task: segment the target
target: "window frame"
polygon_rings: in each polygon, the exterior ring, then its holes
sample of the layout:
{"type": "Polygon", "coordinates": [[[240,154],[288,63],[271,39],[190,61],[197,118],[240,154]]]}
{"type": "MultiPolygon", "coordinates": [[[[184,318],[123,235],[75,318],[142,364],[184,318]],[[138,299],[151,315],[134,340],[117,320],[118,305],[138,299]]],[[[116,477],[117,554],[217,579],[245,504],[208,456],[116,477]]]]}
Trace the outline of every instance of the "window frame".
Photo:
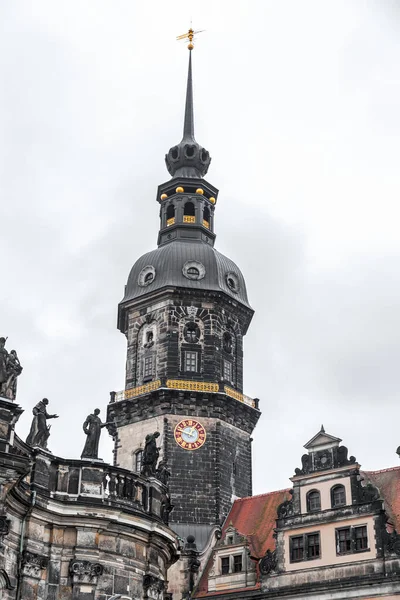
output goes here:
{"type": "Polygon", "coordinates": [[[223,360],[223,380],[232,383],[233,379],[233,365],[231,361],[224,359],[223,360]],[[227,377],[227,374],[229,374],[229,377],[227,377]],[[229,373],[226,372],[230,371],[229,372],[229,373]],[[228,370],[227,368],[228,365],[228,370]]]}
{"type": "Polygon", "coordinates": [[[319,490],[317,489],[312,489],[307,492],[306,497],[306,502],[307,512],[310,513],[315,513],[321,511],[321,494],[319,490]],[[318,494],[319,504],[318,508],[311,508],[311,495],[313,494],[318,494]]]}
{"type": "Polygon", "coordinates": [[[225,575],[230,574],[230,556],[222,556],[224,557],[220,557],[220,569],[221,575],[225,575]],[[224,564],[225,565],[225,569],[227,565],[228,570],[224,572],[224,564]],[[224,563],[224,561],[228,561],[226,562],[224,563]]]}
{"type": "Polygon", "coordinates": [[[134,452],[134,472],[140,474],[142,466],[143,456],[143,449],[139,449],[134,452]],[[139,471],[138,468],[138,464],[139,466],[139,471]]]}
{"type": "Polygon", "coordinates": [[[199,368],[199,352],[198,352],[194,350],[184,350],[183,355],[183,371],[187,373],[198,373],[199,371],[198,366],[199,368]],[[196,367],[194,368],[187,368],[191,361],[193,361],[193,357],[195,361],[194,366],[196,367]],[[188,358],[190,354],[191,356],[192,354],[192,358],[188,358]]]}
{"type": "Polygon", "coordinates": [[[148,381],[152,379],[153,378],[154,370],[154,363],[153,358],[154,358],[152,354],[148,355],[144,355],[143,365],[143,382],[148,381]],[[148,369],[148,365],[150,365],[150,370],[148,369]]]}
{"type": "Polygon", "coordinates": [[[343,556],[351,554],[357,554],[370,551],[369,543],[368,528],[367,524],[362,524],[358,525],[354,525],[345,527],[335,528],[336,554],[338,556],[343,556]],[[350,550],[340,551],[339,546],[340,542],[339,537],[340,533],[345,531],[350,533],[349,534],[350,550]],[[366,547],[361,548],[357,550],[357,539],[366,540],[366,547]],[[365,535],[360,538],[357,537],[357,530],[361,529],[365,529],[365,535]]]}
{"type": "Polygon", "coordinates": [[[331,489],[331,508],[337,508],[346,506],[347,504],[346,487],[342,484],[335,484],[331,489]],[[334,498],[335,498],[335,494],[339,489],[343,492],[344,496],[344,502],[342,503],[335,503],[334,498]]]}
{"type": "Polygon", "coordinates": [[[322,555],[321,546],[321,536],[319,530],[298,535],[294,535],[289,537],[289,551],[290,563],[296,563],[315,560],[319,559],[322,555]],[[310,556],[309,551],[310,547],[318,548],[318,554],[314,554],[313,556],[310,556]],[[312,545],[309,544],[309,537],[317,537],[318,542],[312,545]],[[294,550],[301,550],[301,557],[293,558],[294,550]],[[294,540],[301,540],[303,543],[296,548],[293,548],[294,540]]]}
{"type": "Polygon", "coordinates": [[[241,554],[235,554],[237,555],[233,555],[232,566],[233,567],[232,570],[233,573],[239,573],[243,572],[243,555],[241,554]],[[236,559],[240,559],[240,569],[237,569],[236,559]]]}

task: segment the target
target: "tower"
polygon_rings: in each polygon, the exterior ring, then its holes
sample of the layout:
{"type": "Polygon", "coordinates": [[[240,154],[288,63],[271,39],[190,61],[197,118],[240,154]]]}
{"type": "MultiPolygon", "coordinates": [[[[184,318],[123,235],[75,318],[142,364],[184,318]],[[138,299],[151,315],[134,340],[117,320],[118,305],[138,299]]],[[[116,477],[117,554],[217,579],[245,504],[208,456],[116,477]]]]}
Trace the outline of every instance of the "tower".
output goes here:
{"type": "Polygon", "coordinates": [[[160,205],[160,226],[157,248],[137,260],[130,273],[123,298],[118,307],[118,327],[127,339],[126,384],[124,391],[112,395],[107,420],[115,423],[115,461],[118,466],[137,471],[141,469],[145,436],[159,431],[160,456],[171,473],[170,491],[173,507],[169,523],[179,535],[194,534],[199,543],[205,541],[213,526],[222,522],[235,498],[251,495],[251,435],[260,415],[257,401],[243,395],[243,340],[254,313],[248,301],[244,277],[236,264],[215,249],[214,215],[219,191],[204,179],[211,161],[208,151],[197,142],[194,135],[192,68],[192,44],[190,44],[183,137],[180,143],[170,149],[165,158],[167,168],[172,178],[158,187],[157,200],[160,205]]]}

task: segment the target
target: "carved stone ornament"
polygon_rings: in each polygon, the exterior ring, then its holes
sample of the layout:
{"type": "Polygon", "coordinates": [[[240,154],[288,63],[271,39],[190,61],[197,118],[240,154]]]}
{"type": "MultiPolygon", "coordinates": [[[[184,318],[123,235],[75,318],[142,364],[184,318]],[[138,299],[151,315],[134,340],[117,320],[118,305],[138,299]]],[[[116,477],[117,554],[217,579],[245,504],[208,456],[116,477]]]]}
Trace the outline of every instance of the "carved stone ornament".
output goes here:
{"type": "Polygon", "coordinates": [[[378,488],[377,488],[373,485],[369,483],[367,485],[363,486],[362,487],[361,482],[359,482],[359,498],[360,502],[372,502],[379,499],[380,498],[380,494],[378,488]]]}
{"type": "Polygon", "coordinates": [[[142,287],[145,287],[151,284],[154,280],[156,276],[156,271],[153,265],[146,265],[140,272],[138,278],[138,285],[142,287]]]}
{"type": "Polygon", "coordinates": [[[103,566],[99,563],[93,563],[89,561],[81,560],[72,560],[70,564],[70,573],[74,584],[75,583],[86,583],[94,585],[97,585],[98,579],[103,573],[103,566]]]}
{"type": "Polygon", "coordinates": [[[387,534],[386,545],[388,552],[396,554],[396,555],[400,556],[400,535],[395,531],[391,532],[393,533],[387,534]]]}
{"type": "Polygon", "coordinates": [[[195,318],[198,311],[198,309],[197,308],[193,306],[189,306],[188,308],[187,306],[187,313],[189,317],[194,319],[195,318]]]}
{"type": "Polygon", "coordinates": [[[199,280],[203,279],[206,273],[206,270],[203,264],[198,261],[190,260],[185,263],[182,269],[183,275],[188,279],[195,280],[199,280]]]}
{"type": "Polygon", "coordinates": [[[226,282],[230,290],[235,293],[238,293],[240,288],[239,279],[235,272],[228,272],[225,277],[226,282]]]}
{"type": "MultiPolygon", "coordinates": [[[[277,511],[278,514],[278,518],[285,518],[294,514],[293,499],[292,497],[290,500],[286,500],[278,506],[277,511]]],[[[293,495],[293,490],[290,490],[289,494],[293,495]]]]}
{"type": "Polygon", "coordinates": [[[270,552],[272,551],[268,549],[265,556],[260,560],[259,564],[260,572],[265,575],[268,575],[272,572],[276,570],[277,563],[276,558],[276,551],[270,552]]]}
{"type": "Polygon", "coordinates": [[[143,581],[143,587],[145,594],[145,598],[156,600],[163,600],[164,595],[165,583],[164,581],[154,576],[155,575],[145,574],[143,581]]]}
{"type": "Polygon", "coordinates": [[[0,537],[3,537],[8,535],[11,521],[4,515],[0,515],[0,537]]]}
{"type": "Polygon", "coordinates": [[[44,557],[40,555],[25,551],[23,556],[22,563],[22,569],[25,576],[41,579],[41,573],[43,569],[47,568],[48,564],[48,558],[44,557]]]}

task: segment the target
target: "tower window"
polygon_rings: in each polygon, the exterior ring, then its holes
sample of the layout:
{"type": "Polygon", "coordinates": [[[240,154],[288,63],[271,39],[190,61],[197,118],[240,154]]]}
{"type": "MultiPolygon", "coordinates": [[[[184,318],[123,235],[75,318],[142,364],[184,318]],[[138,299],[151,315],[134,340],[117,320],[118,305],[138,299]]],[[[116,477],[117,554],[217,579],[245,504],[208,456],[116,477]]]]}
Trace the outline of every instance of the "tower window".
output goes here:
{"type": "Polygon", "coordinates": [[[307,511],[310,512],[315,512],[320,510],[321,508],[321,502],[320,495],[319,491],[315,490],[311,490],[307,495],[307,511]]]}
{"type": "Polygon", "coordinates": [[[221,560],[221,573],[222,575],[229,574],[229,557],[222,557],[221,560]]]}
{"type": "Polygon", "coordinates": [[[140,450],[136,452],[134,456],[134,470],[135,472],[140,474],[142,465],[143,452],[144,451],[140,450]]]}
{"type": "Polygon", "coordinates": [[[172,204],[171,204],[167,207],[166,214],[167,226],[169,226],[175,223],[175,206],[172,204]]]}
{"type": "Polygon", "coordinates": [[[152,377],[153,371],[153,357],[151,356],[146,356],[144,360],[144,378],[147,378],[152,377]]]}
{"type": "Polygon", "coordinates": [[[184,206],[184,215],[189,216],[195,216],[195,207],[193,203],[191,202],[186,202],[184,206]]]}
{"type": "Polygon", "coordinates": [[[144,282],[147,284],[151,283],[153,281],[154,277],[154,273],[153,272],[149,272],[145,275],[144,282]]]}
{"type": "Polygon", "coordinates": [[[224,351],[228,353],[232,353],[233,347],[233,341],[232,336],[229,332],[224,332],[222,342],[223,347],[224,351]]]}
{"type": "Polygon", "coordinates": [[[224,360],[223,363],[224,371],[223,369],[223,374],[224,380],[226,380],[230,382],[232,381],[232,363],[226,360],[224,360]]]}
{"type": "Polygon", "coordinates": [[[191,279],[198,279],[200,275],[199,269],[195,267],[191,267],[187,269],[187,277],[191,279]]]}
{"type": "Polygon", "coordinates": [[[203,226],[209,229],[210,227],[210,211],[208,207],[207,206],[204,208],[203,215],[203,226]]]}
{"type": "Polygon", "coordinates": [[[242,555],[235,555],[233,558],[234,563],[233,564],[233,570],[235,573],[243,571],[242,570],[242,555]]]}
{"type": "Polygon", "coordinates": [[[190,372],[197,372],[198,353],[197,352],[193,352],[185,351],[184,356],[184,365],[185,369],[183,370],[190,372]]]}
{"type": "Polygon", "coordinates": [[[346,504],[346,496],[345,489],[343,485],[338,485],[334,487],[333,487],[331,491],[331,504],[334,509],[334,507],[345,506],[346,504]]]}
{"type": "Polygon", "coordinates": [[[184,332],[184,337],[186,342],[191,343],[197,343],[199,340],[200,334],[200,330],[196,323],[192,322],[186,325],[184,332]]]}

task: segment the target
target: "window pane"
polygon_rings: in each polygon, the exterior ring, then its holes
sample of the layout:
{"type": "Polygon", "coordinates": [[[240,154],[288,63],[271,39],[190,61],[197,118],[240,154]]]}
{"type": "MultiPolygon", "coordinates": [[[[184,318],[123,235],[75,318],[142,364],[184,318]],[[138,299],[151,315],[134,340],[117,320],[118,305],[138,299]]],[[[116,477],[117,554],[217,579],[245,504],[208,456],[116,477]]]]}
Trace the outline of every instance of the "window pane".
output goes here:
{"type": "Polygon", "coordinates": [[[320,548],[319,533],[315,533],[317,534],[309,534],[307,537],[307,558],[315,558],[320,556],[320,548]]]}
{"type": "Polygon", "coordinates": [[[197,353],[195,352],[185,352],[185,369],[186,371],[195,372],[197,371],[197,353]]]}
{"type": "Polygon", "coordinates": [[[339,554],[351,552],[351,532],[350,528],[345,528],[343,529],[337,530],[337,553],[339,554]]]}
{"type": "Polygon", "coordinates": [[[346,501],[345,490],[344,486],[337,486],[333,491],[333,506],[342,506],[346,504],[346,501]]]}
{"type": "Polygon", "coordinates": [[[221,574],[228,574],[229,572],[229,557],[225,557],[221,558],[221,574]]]}
{"type": "Polygon", "coordinates": [[[355,551],[360,551],[368,548],[367,528],[366,526],[362,526],[360,527],[356,527],[354,531],[355,531],[355,551]]]}
{"type": "Polygon", "coordinates": [[[241,572],[242,570],[242,555],[238,555],[234,556],[234,572],[241,572]]]}
{"type": "Polygon", "coordinates": [[[144,361],[144,377],[147,377],[152,375],[152,357],[150,356],[151,357],[146,357],[144,361]]]}
{"type": "Polygon", "coordinates": [[[320,510],[321,506],[320,499],[320,493],[317,491],[313,491],[308,494],[308,510],[311,511],[316,511],[320,510]]]}
{"type": "Polygon", "coordinates": [[[136,473],[140,473],[141,469],[142,461],[142,457],[143,453],[142,451],[138,451],[135,456],[135,469],[136,473]]]}
{"type": "Polygon", "coordinates": [[[297,536],[299,537],[295,537],[291,538],[291,560],[294,561],[299,561],[303,560],[304,556],[304,540],[303,536],[297,536]]]}
{"type": "Polygon", "coordinates": [[[224,360],[224,379],[230,381],[231,381],[232,377],[232,364],[228,361],[224,360]]]}

